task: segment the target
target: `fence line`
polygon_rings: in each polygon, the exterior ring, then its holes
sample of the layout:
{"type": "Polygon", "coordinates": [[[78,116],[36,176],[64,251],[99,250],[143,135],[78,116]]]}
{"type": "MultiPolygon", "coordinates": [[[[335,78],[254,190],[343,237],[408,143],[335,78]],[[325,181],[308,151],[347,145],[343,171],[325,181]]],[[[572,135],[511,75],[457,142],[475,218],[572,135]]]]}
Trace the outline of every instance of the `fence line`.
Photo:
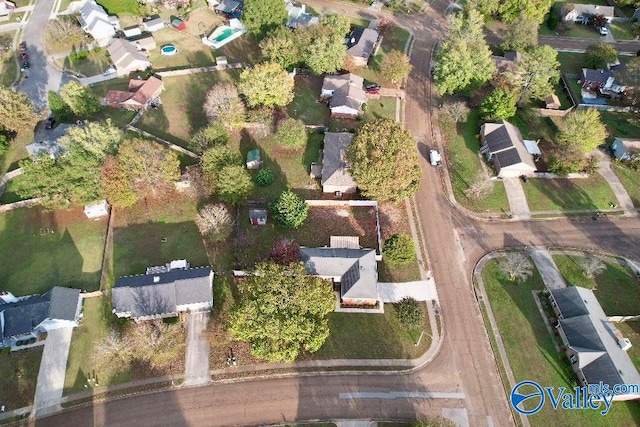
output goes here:
{"type": "Polygon", "coordinates": [[[32,207],[40,203],[41,199],[40,197],[31,199],[20,201],[13,203],[2,205],[0,205],[0,213],[2,213],[16,209],[32,207]]]}
{"type": "Polygon", "coordinates": [[[306,200],[306,203],[310,206],[325,206],[329,207],[342,206],[350,206],[361,207],[365,206],[372,207],[378,207],[378,201],[362,200],[306,200]]]}

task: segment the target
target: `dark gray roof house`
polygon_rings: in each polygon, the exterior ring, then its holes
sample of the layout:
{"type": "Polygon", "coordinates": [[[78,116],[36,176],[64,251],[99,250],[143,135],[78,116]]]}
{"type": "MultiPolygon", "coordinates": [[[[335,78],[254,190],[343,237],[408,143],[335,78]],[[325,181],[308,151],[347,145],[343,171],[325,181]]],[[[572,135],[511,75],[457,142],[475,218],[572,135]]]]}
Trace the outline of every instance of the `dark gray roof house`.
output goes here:
{"type": "Polygon", "coordinates": [[[210,309],[213,305],[212,285],[214,273],[210,267],[189,268],[185,265],[175,267],[175,261],[165,267],[151,267],[146,274],[140,275],[123,277],[118,280],[112,290],[112,298],[113,312],[119,317],[128,317],[138,321],[177,316],[179,312],[202,310],[210,309]]]}
{"type": "MultiPolygon", "coordinates": [[[[558,330],[565,346],[567,354],[580,382],[584,385],[604,383],[612,387],[616,384],[640,384],[640,375],[626,352],[628,342],[613,325],[608,319],[593,292],[588,289],[576,286],[570,286],[563,288],[551,290],[550,300],[558,319],[558,330]]],[[[632,391],[627,394],[615,396],[615,400],[624,400],[640,398],[640,394],[632,391]]]]}
{"type": "Polygon", "coordinates": [[[28,337],[37,337],[40,333],[66,326],[77,326],[77,320],[80,314],[81,307],[80,290],[60,287],[55,287],[43,295],[31,295],[23,297],[15,297],[8,293],[0,296],[0,329],[2,346],[12,346],[16,340],[28,337]]]}
{"type": "Polygon", "coordinates": [[[518,128],[505,120],[501,120],[495,123],[484,123],[481,128],[482,152],[486,155],[488,159],[493,161],[498,173],[498,177],[517,177],[523,175],[529,175],[536,171],[536,167],[532,156],[528,151],[521,134],[518,128]]]}
{"type": "Polygon", "coordinates": [[[378,277],[375,251],[370,249],[358,249],[325,247],[323,248],[300,248],[300,256],[305,265],[306,271],[312,275],[316,275],[340,284],[340,293],[342,302],[346,304],[359,304],[374,305],[379,299],[377,283],[378,277]]]}
{"type": "Polygon", "coordinates": [[[332,193],[339,192],[347,194],[356,192],[357,186],[350,174],[346,157],[346,152],[353,139],[354,135],[348,132],[325,132],[324,137],[324,148],[322,164],[321,184],[325,193],[332,193]]]}
{"type": "Polygon", "coordinates": [[[370,28],[355,28],[348,36],[346,41],[347,49],[347,53],[354,61],[358,66],[366,66],[370,57],[374,52],[379,35],[378,31],[370,28]]]}

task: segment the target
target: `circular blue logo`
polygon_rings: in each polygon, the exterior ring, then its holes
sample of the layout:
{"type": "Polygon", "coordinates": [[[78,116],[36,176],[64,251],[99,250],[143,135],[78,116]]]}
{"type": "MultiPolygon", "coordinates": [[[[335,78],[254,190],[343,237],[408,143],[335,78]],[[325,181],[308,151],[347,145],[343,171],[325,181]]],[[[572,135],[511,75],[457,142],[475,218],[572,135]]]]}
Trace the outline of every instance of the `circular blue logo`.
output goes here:
{"type": "Polygon", "coordinates": [[[541,386],[534,381],[526,380],[527,381],[522,381],[515,385],[511,392],[510,399],[511,403],[515,410],[524,415],[532,415],[538,412],[544,404],[545,400],[544,392],[541,386]],[[536,406],[531,409],[525,409],[524,402],[527,402],[527,407],[531,407],[532,404],[536,406]]]}

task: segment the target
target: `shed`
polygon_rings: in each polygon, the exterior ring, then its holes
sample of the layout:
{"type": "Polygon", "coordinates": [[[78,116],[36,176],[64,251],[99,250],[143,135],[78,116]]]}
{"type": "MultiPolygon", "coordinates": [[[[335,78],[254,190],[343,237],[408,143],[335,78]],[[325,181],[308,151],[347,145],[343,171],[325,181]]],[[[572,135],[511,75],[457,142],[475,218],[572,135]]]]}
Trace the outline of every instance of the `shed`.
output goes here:
{"type": "Polygon", "coordinates": [[[87,217],[91,219],[96,219],[109,214],[109,206],[106,200],[101,200],[84,206],[84,212],[87,217]]]}
{"type": "Polygon", "coordinates": [[[249,215],[250,221],[252,225],[266,225],[267,221],[267,210],[265,209],[250,209],[249,211],[249,215]]]}
{"type": "Polygon", "coordinates": [[[179,31],[182,31],[186,29],[186,25],[182,19],[178,17],[172,17],[171,22],[172,27],[179,31]]]}
{"type": "Polygon", "coordinates": [[[153,32],[164,29],[164,23],[159,15],[153,15],[143,22],[144,31],[153,32]]]}
{"type": "Polygon", "coordinates": [[[249,151],[247,155],[246,167],[249,169],[255,170],[259,169],[262,163],[260,156],[260,151],[259,149],[255,149],[250,151],[249,151]]]}
{"type": "Polygon", "coordinates": [[[538,141],[528,140],[523,140],[525,146],[528,153],[534,156],[534,161],[536,161],[540,158],[541,154],[541,151],[538,145],[538,141]]]}
{"type": "Polygon", "coordinates": [[[135,26],[127,27],[122,30],[126,38],[127,37],[133,37],[141,35],[141,29],[137,25],[135,26]]]}
{"type": "Polygon", "coordinates": [[[561,108],[561,103],[557,95],[553,94],[545,98],[546,108],[549,109],[556,109],[556,110],[561,108]]]}

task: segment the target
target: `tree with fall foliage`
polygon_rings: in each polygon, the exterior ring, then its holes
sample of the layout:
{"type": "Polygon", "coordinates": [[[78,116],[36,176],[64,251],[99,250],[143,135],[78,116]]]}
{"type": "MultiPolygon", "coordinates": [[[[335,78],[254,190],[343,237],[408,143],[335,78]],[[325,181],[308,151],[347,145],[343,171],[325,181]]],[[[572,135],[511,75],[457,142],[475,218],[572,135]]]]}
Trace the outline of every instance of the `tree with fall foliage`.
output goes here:
{"type": "Polygon", "coordinates": [[[380,66],[380,71],[383,79],[396,85],[400,85],[409,74],[411,72],[412,66],[407,55],[397,50],[392,50],[383,57],[380,66]]]}
{"type": "Polygon", "coordinates": [[[238,84],[238,90],[246,100],[250,107],[254,107],[263,105],[269,107],[283,107],[289,104],[293,99],[294,80],[289,75],[279,64],[271,62],[257,64],[254,68],[244,70],[241,74],[238,84]]]}
{"type": "Polygon", "coordinates": [[[122,168],[126,173],[133,187],[141,198],[150,194],[155,195],[159,189],[173,184],[180,177],[180,163],[176,152],[156,142],[140,138],[131,138],[124,141],[121,145],[118,154],[118,160],[122,168]]]}
{"type": "Polygon", "coordinates": [[[36,120],[36,116],[33,105],[26,94],[27,93],[20,92],[0,86],[0,130],[4,130],[10,132],[17,132],[34,125],[36,120]]]}

